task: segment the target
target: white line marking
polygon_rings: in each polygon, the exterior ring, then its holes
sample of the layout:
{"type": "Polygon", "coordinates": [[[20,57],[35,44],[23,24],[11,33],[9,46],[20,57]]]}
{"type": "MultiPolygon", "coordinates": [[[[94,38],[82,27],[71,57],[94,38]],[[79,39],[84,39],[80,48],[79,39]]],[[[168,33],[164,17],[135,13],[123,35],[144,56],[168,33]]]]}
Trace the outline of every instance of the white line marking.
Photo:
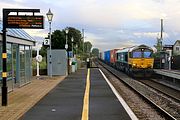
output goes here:
{"type": "Polygon", "coordinates": [[[114,87],[107,78],[101,70],[99,68],[99,70],[108,84],[112,90],[114,94],[115,94],[119,101],[122,105],[132,120],[138,120],[138,119],[131,109],[130,108],[126,103],[123,98],[122,98],[114,87]]]}

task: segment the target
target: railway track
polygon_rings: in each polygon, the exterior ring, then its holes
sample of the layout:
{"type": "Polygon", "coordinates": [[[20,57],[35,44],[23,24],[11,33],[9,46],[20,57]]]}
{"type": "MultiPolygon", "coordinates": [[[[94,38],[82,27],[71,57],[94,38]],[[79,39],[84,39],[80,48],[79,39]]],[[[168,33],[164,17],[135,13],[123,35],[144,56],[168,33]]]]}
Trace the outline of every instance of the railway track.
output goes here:
{"type": "MultiPolygon", "coordinates": [[[[177,105],[178,106],[174,105],[175,103],[174,103],[170,100],[167,100],[170,98],[165,99],[164,96],[164,94],[160,93],[157,91],[152,90],[152,87],[150,86],[145,85],[145,83],[143,83],[143,84],[135,80],[133,80],[124,74],[103,63],[98,61],[98,64],[97,62],[95,63],[99,65],[97,66],[102,66],[101,69],[105,69],[122,81],[128,86],[141,96],[144,100],[153,106],[153,108],[161,114],[166,119],[170,119],[175,120],[180,119],[180,112],[179,114],[180,108],[179,102],[177,102],[177,105]],[[164,104],[159,104],[162,103],[164,104]],[[168,108],[169,107],[171,108],[168,108]]],[[[179,100],[179,98],[177,98],[177,99],[173,97],[173,99],[179,100]]],[[[166,89],[165,87],[164,85],[164,89],[166,89]]],[[[169,93],[170,95],[170,90],[169,93]]]]}
{"type": "Polygon", "coordinates": [[[153,79],[154,80],[150,79],[152,80],[139,80],[140,82],[156,90],[157,91],[158,91],[168,96],[169,97],[173,98],[174,99],[178,102],[180,103],[180,91],[173,88],[165,85],[161,83],[157,82],[153,79]]]}

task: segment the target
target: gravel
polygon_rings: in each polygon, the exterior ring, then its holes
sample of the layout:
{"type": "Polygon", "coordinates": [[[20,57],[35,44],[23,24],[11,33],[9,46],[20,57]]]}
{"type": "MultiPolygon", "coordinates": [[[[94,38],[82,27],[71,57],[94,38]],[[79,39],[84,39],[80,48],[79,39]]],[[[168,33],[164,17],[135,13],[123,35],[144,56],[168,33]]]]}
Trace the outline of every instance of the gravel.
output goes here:
{"type": "MultiPolygon", "coordinates": [[[[108,78],[114,86],[118,91],[119,93],[124,99],[137,116],[138,118],[142,120],[146,119],[160,120],[164,120],[165,118],[159,114],[159,112],[149,104],[145,101],[131,89],[126,85],[107,71],[108,70],[103,69],[103,70],[106,74],[108,78]]],[[[166,95],[162,94],[147,86],[135,80],[134,80],[123,73],[116,70],[106,65],[106,67],[110,68],[113,72],[114,73],[116,73],[119,77],[120,78],[129,85],[131,86],[142,94],[147,97],[152,101],[158,105],[166,111],[175,117],[175,118],[180,119],[180,103],[178,103],[172,99],[167,97],[166,95]]]]}

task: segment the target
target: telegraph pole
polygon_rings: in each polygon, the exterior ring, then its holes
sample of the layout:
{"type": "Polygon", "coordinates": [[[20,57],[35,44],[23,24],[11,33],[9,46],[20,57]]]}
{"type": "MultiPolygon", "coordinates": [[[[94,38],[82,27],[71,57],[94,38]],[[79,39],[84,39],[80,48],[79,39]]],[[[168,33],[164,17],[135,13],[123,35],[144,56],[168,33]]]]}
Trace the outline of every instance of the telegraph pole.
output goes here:
{"type": "Polygon", "coordinates": [[[160,41],[160,48],[162,51],[162,46],[163,34],[163,19],[161,19],[161,28],[160,41]]]}

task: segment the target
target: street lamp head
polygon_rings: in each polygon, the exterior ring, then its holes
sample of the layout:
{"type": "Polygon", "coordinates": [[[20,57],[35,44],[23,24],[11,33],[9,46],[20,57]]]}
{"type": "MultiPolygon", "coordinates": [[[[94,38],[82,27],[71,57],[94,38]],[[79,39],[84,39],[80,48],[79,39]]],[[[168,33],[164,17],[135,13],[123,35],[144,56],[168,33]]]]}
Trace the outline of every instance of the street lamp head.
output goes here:
{"type": "Polygon", "coordinates": [[[52,22],[53,14],[49,8],[49,10],[47,14],[46,14],[49,22],[52,22]]]}
{"type": "Polygon", "coordinates": [[[67,26],[65,29],[66,34],[68,34],[69,30],[69,28],[67,26]]]}
{"type": "Polygon", "coordinates": [[[71,39],[72,43],[74,40],[73,36],[71,39]]]}

